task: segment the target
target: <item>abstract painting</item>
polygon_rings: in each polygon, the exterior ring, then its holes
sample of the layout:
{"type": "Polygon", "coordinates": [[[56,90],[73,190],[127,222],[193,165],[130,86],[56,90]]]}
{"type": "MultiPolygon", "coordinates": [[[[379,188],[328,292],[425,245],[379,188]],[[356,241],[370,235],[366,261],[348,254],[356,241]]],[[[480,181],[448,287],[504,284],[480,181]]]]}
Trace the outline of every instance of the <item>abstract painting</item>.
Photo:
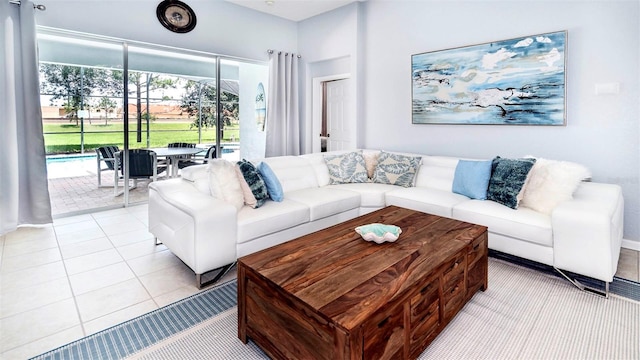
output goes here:
{"type": "Polygon", "coordinates": [[[565,76],[567,32],[561,31],[469,46],[412,55],[412,124],[472,124],[495,125],[565,125],[565,76]]]}

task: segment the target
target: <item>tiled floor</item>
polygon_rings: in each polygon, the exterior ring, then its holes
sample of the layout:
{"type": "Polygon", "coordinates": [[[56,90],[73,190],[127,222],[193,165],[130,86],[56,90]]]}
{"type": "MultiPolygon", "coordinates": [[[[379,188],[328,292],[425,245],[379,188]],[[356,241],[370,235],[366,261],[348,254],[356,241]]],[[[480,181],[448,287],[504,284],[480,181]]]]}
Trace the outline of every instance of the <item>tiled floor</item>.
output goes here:
{"type": "MultiPolygon", "coordinates": [[[[53,225],[36,228],[23,228],[0,238],[0,359],[22,359],[33,356],[153,310],[198,292],[194,275],[188,268],[162,245],[156,246],[152,235],[147,232],[147,205],[131,207],[57,219],[53,225]]],[[[618,275],[638,281],[640,272],[640,252],[622,249],[618,275]]],[[[235,273],[233,269],[224,279],[234,278],[235,273]]]]}
{"type": "MultiPolygon", "coordinates": [[[[22,228],[0,238],[0,359],[22,359],[33,356],[158,308],[198,292],[193,272],[162,245],[156,246],[153,237],[147,230],[147,205],[131,207],[57,219],[53,225],[34,228],[22,228]]],[[[227,277],[236,276],[233,270],[227,277]]]]}

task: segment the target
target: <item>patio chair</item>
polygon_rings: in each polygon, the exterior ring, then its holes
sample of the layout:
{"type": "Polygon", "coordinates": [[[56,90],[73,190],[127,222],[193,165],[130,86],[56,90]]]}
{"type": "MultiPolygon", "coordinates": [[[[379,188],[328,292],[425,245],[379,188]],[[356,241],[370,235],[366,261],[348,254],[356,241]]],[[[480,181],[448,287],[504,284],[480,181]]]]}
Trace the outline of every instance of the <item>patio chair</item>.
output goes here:
{"type": "MultiPolygon", "coordinates": [[[[157,174],[165,170],[163,167],[158,167],[156,154],[154,151],[143,149],[129,149],[129,163],[128,167],[129,171],[129,179],[134,181],[133,187],[129,189],[135,189],[139,180],[143,179],[153,181],[157,181],[157,174]]],[[[122,194],[118,192],[118,174],[117,171],[114,180],[114,195],[117,196],[122,194]]],[[[121,155],[116,157],[117,164],[120,164],[122,160],[122,153],[119,154],[121,155]]],[[[120,171],[123,178],[124,176],[124,167],[120,166],[120,171]]]]}
{"type": "Polygon", "coordinates": [[[208,148],[203,161],[202,164],[207,164],[209,159],[213,159],[217,157],[216,154],[216,147],[215,145],[208,148]]]}
{"type": "Polygon", "coordinates": [[[177,163],[181,169],[189,166],[207,164],[208,160],[216,158],[216,147],[215,145],[208,148],[204,156],[205,157],[199,157],[199,156],[188,162],[183,163],[182,167],[180,167],[181,163],[177,163]]]}
{"type": "MultiPolygon", "coordinates": [[[[119,152],[118,146],[112,145],[107,145],[95,149],[96,152],[97,168],[98,187],[103,187],[101,183],[101,172],[109,170],[113,171],[116,170],[115,166],[116,162],[116,157],[119,152]],[[102,168],[101,163],[102,162],[106,163],[107,168],[102,168]]],[[[119,170],[119,167],[116,169],[119,170]]]]}
{"type": "MultiPolygon", "coordinates": [[[[194,161],[194,157],[190,155],[186,155],[175,158],[178,162],[178,168],[181,169],[190,166],[199,164],[200,163],[194,161]]],[[[197,144],[191,143],[183,143],[180,142],[176,143],[172,143],[168,144],[169,149],[170,148],[195,148],[197,144]]]]}

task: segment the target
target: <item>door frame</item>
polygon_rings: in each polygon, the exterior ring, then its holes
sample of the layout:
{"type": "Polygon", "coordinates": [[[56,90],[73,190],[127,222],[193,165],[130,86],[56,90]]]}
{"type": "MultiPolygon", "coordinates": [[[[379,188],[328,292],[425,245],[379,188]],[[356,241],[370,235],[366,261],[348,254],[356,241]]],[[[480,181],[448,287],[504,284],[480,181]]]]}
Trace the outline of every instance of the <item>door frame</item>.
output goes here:
{"type": "Polygon", "coordinates": [[[351,73],[342,73],[344,74],[339,74],[313,78],[312,91],[312,135],[312,153],[320,152],[321,148],[321,142],[319,136],[315,135],[320,134],[322,121],[322,113],[323,109],[322,107],[323,99],[322,82],[349,79],[351,79],[351,73]]]}

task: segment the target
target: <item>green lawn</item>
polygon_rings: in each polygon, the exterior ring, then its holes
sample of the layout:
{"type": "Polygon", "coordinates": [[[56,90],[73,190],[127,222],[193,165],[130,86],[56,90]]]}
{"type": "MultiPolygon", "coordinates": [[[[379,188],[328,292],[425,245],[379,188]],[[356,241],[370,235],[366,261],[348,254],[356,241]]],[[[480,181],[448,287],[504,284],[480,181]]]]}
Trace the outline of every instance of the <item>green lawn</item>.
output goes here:
{"type": "MultiPolygon", "coordinates": [[[[81,140],[80,127],[73,124],[44,124],[44,131],[45,145],[47,154],[79,153],[81,140]]],[[[189,128],[190,123],[151,122],[149,129],[149,147],[163,147],[172,142],[179,142],[198,143],[198,128],[189,128]]],[[[102,145],[115,145],[124,148],[123,123],[110,123],[106,125],[101,121],[94,121],[93,124],[84,123],[84,149],[87,153],[102,145]]],[[[141,143],[137,143],[135,123],[129,123],[129,148],[147,148],[147,141],[146,124],[143,124],[141,143]]],[[[222,142],[239,141],[239,126],[225,127],[222,142]]],[[[202,128],[202,143],[212,144],[216,142],[215,128],[202,128]]]]}

